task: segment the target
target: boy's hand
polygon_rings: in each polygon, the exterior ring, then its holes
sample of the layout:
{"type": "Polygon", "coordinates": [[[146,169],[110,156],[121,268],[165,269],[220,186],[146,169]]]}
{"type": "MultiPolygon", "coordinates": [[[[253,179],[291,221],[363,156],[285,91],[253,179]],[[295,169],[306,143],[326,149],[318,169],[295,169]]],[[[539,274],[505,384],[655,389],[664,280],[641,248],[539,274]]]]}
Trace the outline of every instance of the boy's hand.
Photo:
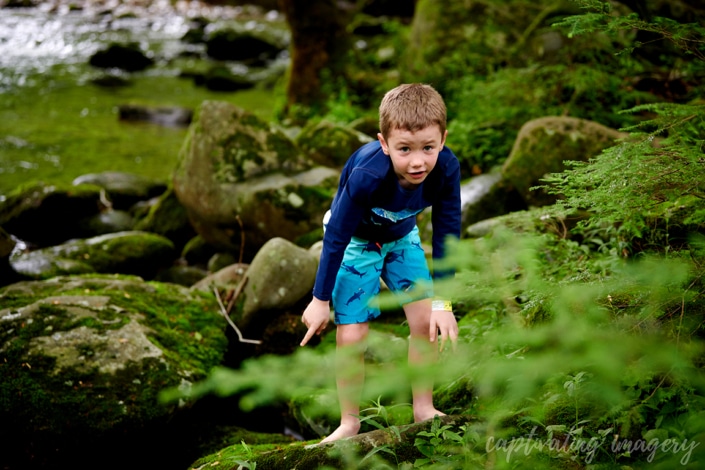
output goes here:
{"type": "Polygon", "coordinates": [[[299,346],[303,346],[311,339],[314,334],[321,334],[327,325],[330,319],[330,307],[328,301],[322,301],[314,297],[306,308],[302,316],[302,322],[308,327],[308,331],[299,346]]]}
{"type": "Polygon", "coordinates": [[[434,310],[431,312],[430,325],[430,334],[429,338],[431,342],[435,341],[440,330],[440,337],[441,335],[440,347],[440,351],[443,351],[446,341],[450,339],[454,350],[455,348],[459,331],[456,319],[453,312],[444,310],[434,310]]]}

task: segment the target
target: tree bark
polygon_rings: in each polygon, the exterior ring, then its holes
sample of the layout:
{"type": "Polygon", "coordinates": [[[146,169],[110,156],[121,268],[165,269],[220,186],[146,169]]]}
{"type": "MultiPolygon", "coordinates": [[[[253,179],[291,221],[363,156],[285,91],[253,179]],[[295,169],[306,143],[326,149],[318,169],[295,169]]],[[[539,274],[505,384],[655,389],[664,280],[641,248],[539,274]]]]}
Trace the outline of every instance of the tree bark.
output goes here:
{"type": "Polygon", "coordinates": [[[288,79],[286,103],[283,115],[296,120],[293,107],[300,106],[315,112],[324,111],[327,95],[333,87],[336,78],[344,76],[345,57],[348,50],[349,36],[346,29],[351,11],[341,8],[335,0],[279,0],[280,8],[285,15],[291,32],[291,62],[288,79]]]}

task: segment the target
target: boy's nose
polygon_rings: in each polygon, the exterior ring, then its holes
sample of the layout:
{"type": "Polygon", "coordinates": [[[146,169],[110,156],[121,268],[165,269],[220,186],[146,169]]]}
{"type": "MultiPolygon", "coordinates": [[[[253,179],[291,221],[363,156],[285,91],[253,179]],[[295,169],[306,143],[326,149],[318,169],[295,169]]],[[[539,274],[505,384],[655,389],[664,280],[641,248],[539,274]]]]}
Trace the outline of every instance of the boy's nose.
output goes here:
{"type": "Polygon", "coordinates": [[[423,166],[424,162],[423,156],[419,153],[418,152],[414,152],[410,160],[410,166],[415,167],[419,167],[423,166]]]}

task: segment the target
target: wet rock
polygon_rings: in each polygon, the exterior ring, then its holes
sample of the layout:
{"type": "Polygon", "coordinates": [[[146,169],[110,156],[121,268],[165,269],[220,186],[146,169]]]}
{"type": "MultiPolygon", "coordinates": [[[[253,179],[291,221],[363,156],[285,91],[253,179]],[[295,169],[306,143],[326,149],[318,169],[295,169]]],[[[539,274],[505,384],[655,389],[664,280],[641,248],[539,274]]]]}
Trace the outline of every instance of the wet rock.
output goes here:
{"type": "Polygon", "coordinates": [[[95,67],[103,68],[107,69],[112,68],[116,68],[131,72],[141,71],[153,65],[154,60],[145,54],[136,43],[124,44],[117,44],[113,43],[106,48],[98,51],[91,56],[89,60],[89,64],[95,67]]]}
{"type": "Polygon", "coordinates": [[[11,255],[10,264],[16,272],[30,279],[47,279],[61,274],[96,273],[111,273],[132,274],[151,279],[161,269],[170,266],[176,255],[173,243],[166,238],[156,234],[136,231],[129,231],[108,234],[92,238],[75,240],[59,245],[26,252],[16,252],[11,255]]]}
{"type": "Polygon", "coordinates": [[[228,26],[217,28],[207,34],[205,41],[207,55],[214,59],[224,61],[239,61],[251,66],[263,66],[274,59],[280,53],[286,50],[288,43],[288,34],[284,31],[277,32],[261,24],[261,28],[250,29],[238,24],[229,24],[228,26]]]}
{"type": "Polygon", "coordinates": [[[0,289],[0,433],[3,440],[3,462],[11,468],[89,468],[107,455],[111,456],[103,468],[122,468],[138,457],[143,464],[158,459],[163,468],[184,468],[184,459],[195,458],[185,451],[190,442],[200,437],[190,418],[195,410],[191,404],[160,405],[159,393],[167,387],[185,387],[204,378],[209,370],[221,362],[227,343],[224,333],[225,323],[214,302],[177,285],[150,283],[130,277],[104,276],[100,277],[62,277],[44,281],[20,282],[0,289]],[[83,462],[75,462],[78,455],[83,462]]]}
{"type": "Polygon", "coordinates": [[[543,190],[531,190],[531,188],[542,184],[541,179],[548,174],[562,172],[567,168],[563,161],[570,160],[585,161],[601,153],[603,149],[615,145],[615,140],[625,135],[618,131],[594,122],[570,117],[557,116],[539,118],[528,122],[521,128],[510,154],[502,168],[502,176],[521,196],[529,206],[539,206],[551,204],[556,201],[556,196],[547,193],[543,190]]]}

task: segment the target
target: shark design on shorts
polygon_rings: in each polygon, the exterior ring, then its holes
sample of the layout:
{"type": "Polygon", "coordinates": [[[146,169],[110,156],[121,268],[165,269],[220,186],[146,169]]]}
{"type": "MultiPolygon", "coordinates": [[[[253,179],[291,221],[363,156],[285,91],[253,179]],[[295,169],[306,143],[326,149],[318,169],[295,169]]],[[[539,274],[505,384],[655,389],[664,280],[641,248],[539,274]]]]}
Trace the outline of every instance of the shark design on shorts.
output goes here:
{"type": "Polygon", "coordinates": [[[347,265],[343,262],[340,266],[348,272],[355,275],[360,276],[358,277],[362,278],[367,274],[366,270],[365,272],[361,272],[357,270],[354,266],[347,265]]]}
{"type": "Polygon", "coordinates": [[[359,300],[365,292],[360,288],[347,300],[346,305],[346,306],[356,300],[359,300]]]}
{"type": "Polygon", "coordinates": [[[397,261],[402,262],[404,259],[404,250],[400,250],[402,251],[398,253],[396,252],[389,252],[385,258],[385,262],[390,263],[397,261]]]}

